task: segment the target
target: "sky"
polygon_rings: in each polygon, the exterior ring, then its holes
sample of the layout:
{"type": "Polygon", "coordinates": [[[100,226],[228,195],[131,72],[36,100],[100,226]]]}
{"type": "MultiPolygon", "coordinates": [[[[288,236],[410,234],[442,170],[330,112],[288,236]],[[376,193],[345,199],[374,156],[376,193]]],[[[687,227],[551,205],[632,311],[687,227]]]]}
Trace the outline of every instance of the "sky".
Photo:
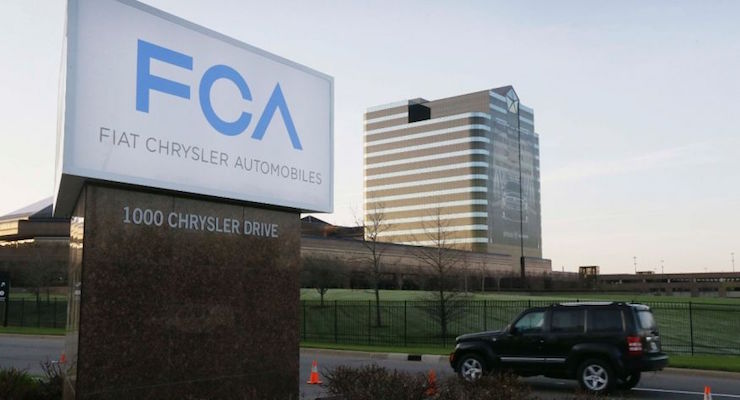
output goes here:
{"type": "MultiPolygon", "coordinates": [[[[512,84],[524,104],[535,110],[535,127],[540,136],[543,252],[556,270],[575,271],[579,265],[600,265],[602,273],[633,272],[636,257],[637,269],[670,272],[730,271],[733,251],[740,271],[740,34],[740,2],[732,1],[455,1],[338,1],[146,0],[147,4],[335,77],[335,213],[318,216],[332,223],[351,225],[362,212],[362,153],[363,113],[367,107],[416,97],[435,99],[512,84]]],[[[65,6],[62,0],[5,0],[0,5],[0,216],[53,194],[58,86],[65,6]]]]}

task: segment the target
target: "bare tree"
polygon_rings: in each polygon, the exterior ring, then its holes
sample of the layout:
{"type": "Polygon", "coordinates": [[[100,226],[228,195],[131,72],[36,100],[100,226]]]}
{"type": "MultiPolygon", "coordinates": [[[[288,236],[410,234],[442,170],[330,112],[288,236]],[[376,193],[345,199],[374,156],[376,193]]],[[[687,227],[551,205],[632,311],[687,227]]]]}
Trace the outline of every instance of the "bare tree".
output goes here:
{"type": "Polygon", "coordinates": [[[47,303],[50,299],[50,293],[51,287],[60,285],[64,280],[66,269],[66,265],[45,256],[39,245],[35,244],[30,248],[31,256],[29,259],[29,264],[22,270],[23,280],[28,286],[34,294],[38,303],[40,300],[42,291],[45,291],[47,303]]]}
{"type": "Polygon", "coordinates": [[[459,280],[466,267],[467,259],[465,252],[459,251],[450,231],[448,221],[442,218],[441,209],[437,208],[432,216],[423,224],[424,230],[423,237],[416,240],[427,245],[416,248],[415,254],[420,263],[423,273],[430,277],[433,290],[432,300],[437,304],[431,315],[439,322],[443,341],[447,336],[449,324],[461,307],[456,300],[459,296],[459,280]]]}
{"type": "Polygon", "coordinates": [[[337,260],[329,257],[309,256],[303,257],[303,268],[301,272],[301,286],[313,288],[317,291],[320,297],[320,305],[324,307],[324,297],[330,288],[335,288],[341,285],[341,263],[337,260]]]}
{"type": "Polygon", "coordinates": [[[383,203],[372,203],[375,205],[369,210],[365,209],[365,215],[363,219],[355,222],[363,227],[364,233],[362,244],[368,252],[363,264],[367,265],[368,277],[370,278],[375,297],[375,317],[376,326],[382,326],[380,302],[380,287],[386,271],[385,271],[383,259],[384,248],[380,243],[381,234],[390,227],[386,222],[383,203]]]}
{"type": "Polygon", "coordinates": [[[485,294],[485,287],[486,279],[488,272],[487,266],[486,265],[484,261],[480,261],[478,264],[478,271],[480,272],[481,284],[481,292],[485,294]]]}

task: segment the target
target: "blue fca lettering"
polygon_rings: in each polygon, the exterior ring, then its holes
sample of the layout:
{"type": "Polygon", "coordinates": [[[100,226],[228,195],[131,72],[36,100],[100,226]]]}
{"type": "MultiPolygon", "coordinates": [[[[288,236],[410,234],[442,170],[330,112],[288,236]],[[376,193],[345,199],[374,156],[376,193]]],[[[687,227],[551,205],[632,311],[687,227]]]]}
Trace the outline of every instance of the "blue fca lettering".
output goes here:
{"type": "MultiPolygon", "coordinates": [[[[192,71],[193,67],[193,57],[138,39],[136,97],[136,109],[142,112],[149,113],[149,95],[151,90],[157,91],[190,100],[190,86],[150,74],[150,60],[154,59],[192,71]]],[[[225,79],[230,81],[236,86],[244,100],[251,101],[252,95],[247,83],[237,71],[226,65],[214,65],[206,70],[200,81],[199,88],[199,99],[202,112],[209,124],[219,132],[228,136],[234,136],[244,133],[251,121],[252,117],[250,113],[244,112],[234,121],[225,121],[217,115],[211,104],[210,95],[213,84],[220,79],[225,79]]],[[[251,137],[259,141],[263,138],[275,112],[279,110],[289,135],[293,148],[303,150],[293,122],[287,104],[279,83],[277,83],[258,121],[255,129],[251,137]]]]}

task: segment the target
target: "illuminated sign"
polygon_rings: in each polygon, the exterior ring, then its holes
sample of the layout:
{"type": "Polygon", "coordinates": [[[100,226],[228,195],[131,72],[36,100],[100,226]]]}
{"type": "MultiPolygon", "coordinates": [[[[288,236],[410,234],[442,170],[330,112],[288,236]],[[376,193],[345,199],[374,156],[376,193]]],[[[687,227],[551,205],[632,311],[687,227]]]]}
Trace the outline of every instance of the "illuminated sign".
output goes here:
{"type": "Polygon", "coordinates": [[[56,214],[69,214],[83,182],[88,179],[123,183],[286,207],[303,211],[332,212],[333,205],[333,78],[323,74],[134,1],[122,0],[69,0],[60,102],[55,209],[56,214]]]}

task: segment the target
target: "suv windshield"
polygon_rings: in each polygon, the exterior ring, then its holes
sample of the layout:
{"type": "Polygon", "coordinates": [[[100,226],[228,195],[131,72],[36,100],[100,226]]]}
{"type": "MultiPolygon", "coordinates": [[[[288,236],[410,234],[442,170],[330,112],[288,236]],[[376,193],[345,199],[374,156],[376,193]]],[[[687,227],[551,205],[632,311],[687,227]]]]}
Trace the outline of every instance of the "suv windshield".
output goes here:
{"type": "Polygon", "coordinates": [[[642,310],[637,312],[639,322],[642,329],[651,330],[655,330],[657,327],[651,311],[646,310],[642,310]]]}

